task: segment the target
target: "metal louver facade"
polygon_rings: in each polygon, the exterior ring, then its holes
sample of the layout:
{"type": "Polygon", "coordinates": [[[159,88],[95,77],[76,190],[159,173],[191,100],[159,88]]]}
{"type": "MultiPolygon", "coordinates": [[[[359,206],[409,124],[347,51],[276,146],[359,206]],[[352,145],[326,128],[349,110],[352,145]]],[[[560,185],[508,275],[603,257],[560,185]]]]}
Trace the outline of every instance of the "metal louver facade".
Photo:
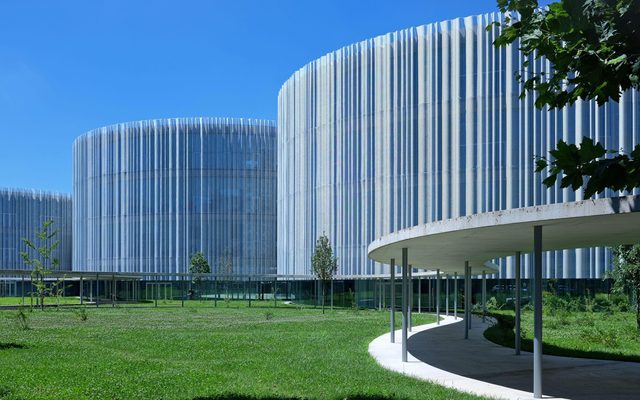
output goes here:
{"type": "Polygon", "coordinates": [[[232,257],[233,274],[267,274],[276,272],[276,184],[275,123],[261,120],[212,118],[180,118],[143,121],[119,124],[93,130],[81,136],[74,142],[73,151],[74,222],[73,227],[74,250],[73,254],[74,270],[83,271],[188,273],[190,255],[197,251],[203,251],[215,273],[220,257],[232,257]]]}
{"type": "MultiPolygon", "coordinates": [[[[619,102],[598,107],[594,102],[581,101],[559,110],[536,110],[532,95],[520,100],[521,86],[514,76],[524,60],[516,45],[496,50],[492,43],[499,31],[485,31],[486,25],[501,18],[501,14],[488,14],[439,22],[395,32],[354,44],[319,58],[294,73],[282,86],[278,100],[278,274],[308,274],[316,237],[324,232],[329,236],[338,258],[339,274],[349,275],[387,273],[388,268],[367,259],[367,244],[381,236],[411,226],[470,214],[581,199],[582,193],[556,187],[548,189],[541,182],[545,176],[534,173],[534,155],[546,155],[559,139],[577,143],[584,135],[605,143],[607,148],[630,150],[640,141],[640,94],[636,91],[625,92],[619,102]]],[[[548,278],[599,278],[609,266],[609,252],[602,248],[546,252],[544,267],[548,278]]],[[[527,73],[552,72],[547,60],[532,60],[527,73]]],[[[513,277],[513,260],[500,260],[502,278],[513,277]]],[[[601,196],[618,196],[609,191],[601,196]]]]}

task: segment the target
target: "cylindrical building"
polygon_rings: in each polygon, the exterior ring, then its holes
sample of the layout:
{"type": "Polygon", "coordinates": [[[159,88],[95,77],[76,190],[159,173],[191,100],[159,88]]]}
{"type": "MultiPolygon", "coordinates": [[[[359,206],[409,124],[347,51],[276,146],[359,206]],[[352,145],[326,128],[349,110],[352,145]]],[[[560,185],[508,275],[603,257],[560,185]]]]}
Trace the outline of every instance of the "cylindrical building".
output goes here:
{"type": "Polygon", "coordinates": [[[97,129],[80,136],[73,144],[73,183],[74,191],[73,252],[74,270],[89,271],[188,273],[190,255],[197,251],[203,251],[214,273],[222,257],[232,259],[232,274],[267,274],[276,272],[276,157],[275,148],[276,128],[274,122],[246,119],[181,118],[124,123],[97,129]]]}
{"type": "MultiPolygon", "coordinates": [[[[581,199],[581,192],[542,186],[542,176],[534,172],[534,156],[544,156],[561,139],[574,143],[586,135],[605,144],[607,148],[630,150],[640,141],[640,93],[633,91],[625,92],[619,102],[598,107],[594,102],[579,101],[560,110],[535,109],[532,95],[520,100],[522,88],[513,73],[520,71],[523,58],[516,45],[498,49],[492,46],[499,30],[486,31],[485,27],[502,16],[490,14],[435,23],[399,31],[348,46],[315,60],[294,73],[279,91],[278,109],[278,272],[284,274],[310,273],[310,260],[316,238],[325,231],[334,245],[341,274],[369,274],[389,271],[367,258],[367,246],[374,239],[406,227],[470,214],[581,199]]],[[[546,276],[552,278],[598,278],[609,265],[604,249],[583,249],[546,253],[546,276]]],[[[547,60],[532,60],[528,72],[550,72],[547,60]]],[[[502,261],[501,278],[513,277],[513,263],[502,261]]]]}
{"type": "MultiPolygon", "coordinates": [[[[59,241],[58,246],[50,253],[52,258],[58,259],[59,265],[57,270],[70,270],[72,259],[72,240],[71,236],[72,204],[70,195],[53,193],[38,190],[8,189],[0,189],[0,270],[32,269],[32,267],[25,265],[20,252],[27,251],[31,257],[36,257],[37,253],[26,246],[22,239],[25,238],[31,241],[37,246],[46,245],[51,246],[55,241],[59,241]],[[57,232],[50,240],[43,242],[36,238],[36,234],[43,228],[43,224],[51,219],[54,223],[49,228],[49,233],[57,232]]],[[[51,269],[54,267],[50,264],[45,267],[51,269]]]]}

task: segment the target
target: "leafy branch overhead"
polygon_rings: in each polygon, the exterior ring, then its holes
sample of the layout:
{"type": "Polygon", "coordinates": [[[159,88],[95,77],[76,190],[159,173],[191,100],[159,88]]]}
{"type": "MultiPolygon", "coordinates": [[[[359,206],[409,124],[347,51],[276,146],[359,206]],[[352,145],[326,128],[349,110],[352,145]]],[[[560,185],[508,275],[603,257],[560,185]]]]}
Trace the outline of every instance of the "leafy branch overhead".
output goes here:
{"type": "Polygon", "coordinates": [[[579,98],[585,100],[595,99],[600,106],[612,99],[619,102],[621,91],[638,86],[640,79],[640,1],[636,0],[564,0],[552,3],[545,8],[539,8],[538,0],[498,0],[498,7],[506,14],[504,28],[494,44],[498,46],[505,46],[519,39],[519,47],[523,54],[538,59],[544,58],[553,64],[553,75],[533,74],[529,68],[530,58],[525,58],[522,69],[527,72],[519,75],[525,90],[533,90],[537,93],[536,106],[540,108],[547,106],[554,108],[572,104],[579,98]]]}
{"type": "MultiPolygon", "coordinates": [[[[578,100],[594,100],[601,106],[610,100],[618,102],[623,91],[640,88],[640,0],[561,0],[540,8],[537,0],[498,0],[498,8],[506,15],[504,24],[494,22],[487,29],[499,26],[503,29],[493,44],[499,48],[516,42],[524,56],[522,71],[516,76],[522,84],[521,99],[530,91],[536,94],[535,107],[559,108],[572,104],[578,100]],[[553,64],[553,73],[536,72],[531,69],[531,62],[543,58],[553,64]]],[[[560,187],[571,187],[574,191],[585,185],[585,197],[589,197],[606,189],[619,190],[630,190],[640,186],[637,157],[640,153],[640,147],[636,146],[629,154],[623,154],[619,149],[608,150],[585,136],[579,146],[560,141],[550,153],[553,158],[550,162],[540,157],[536,163],[536,171],[541,172],[548,168],[548,176],[543,183],[549,187],[554,185],[560,174],[560,187]]],[[[627,152],[631,149],[621,149],[627,152]]]]}
{"type": "Polygon", "coordinates": [[[559,175],[563,175],[559,185],[563,188],[568,187],[575,191],[584,186],[584,197],[588,198],[608,188],[617,191],[630,191],[640,186],[640,145],[637,145],[629,155],[605,149],[600,143],[594,143],[592,139],[585,137],[580,145],[568,144],[562,140],[557,143],[557,148],[549,151],[554,160],[550,163],[545,159],[539,157],[536,161],[536,172],[541,172],[548,168],[548,176],[542,181],[545,186],[550,187],[554,185],[559,175]],[[584,176],[590,177],[584,185],[584,176]]]}

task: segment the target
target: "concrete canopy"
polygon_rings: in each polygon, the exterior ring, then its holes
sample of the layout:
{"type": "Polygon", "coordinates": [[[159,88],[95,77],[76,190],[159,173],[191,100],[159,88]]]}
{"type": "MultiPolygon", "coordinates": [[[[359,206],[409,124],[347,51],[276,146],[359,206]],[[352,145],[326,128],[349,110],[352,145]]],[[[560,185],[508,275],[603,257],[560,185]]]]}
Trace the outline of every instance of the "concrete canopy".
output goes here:
{"type": "Polygon", "coordinates": [[[415,267],[433,270],[438,268],[447,273],[463,272],[466,260],[473,267],[472,274],[480,271],[487,260],[513,255],[517,250],[524,253],[533,251],[533,226],[543,226],[542,245],[544,251],[587,247],[631,244],[640,241],[640,196],[625,196],[513,209],[472,215],[420,225],[398,231],[373,241],[368,248],[368,257],[380,263],[389,264],[390,259],[401,260],[402,248],[407,248],[409,264],[415,267]]]}

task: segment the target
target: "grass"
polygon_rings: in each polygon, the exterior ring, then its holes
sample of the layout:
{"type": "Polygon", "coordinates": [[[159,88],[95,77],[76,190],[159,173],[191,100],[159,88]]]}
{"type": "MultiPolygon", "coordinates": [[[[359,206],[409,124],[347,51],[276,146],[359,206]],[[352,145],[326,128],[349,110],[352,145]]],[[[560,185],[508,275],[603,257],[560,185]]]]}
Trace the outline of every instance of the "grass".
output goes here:
{"type": "MultiPolygon", "coordinates": [[[[227,301],[224,299],[218,299],[216,303],[213,299],[198,299],[194,300],[184,300],[184,307],[219,307],[242,308],[249,307],[249,301],[245,299],[240,300],[236,299],[230,299],[227,301]]],[[[68,297],[61,297],[57,300],[55,297],[46,297],[45,302],[45,306],[55,306],[59,300],[59,305],[71,305],[80,306],[80,297],[66,296],[68,297]]],[[[129,301],[117,301],[115,306],[140,307],[155,307],[155,300],[142,300],[137,302],[129,301]]],[[[0,297],[0,306],[18,306],[22,305],[22,297],[0,297]]],[[[181,300],[161,299],[157,301],[157,307],[182,307],[183,301],[181,300]]],[[[274,307],[274,302],[271,298],[271,300],[251,300],[251,307],[274,307]]],[[[279,307],[297,308],[302,307],[314,307],[314,306],[299,304],[285,304],[281,301],[277,301],[275,304],[279,307]]],[[[111,300],[101,298],[99,306],[107,308],[112,307],[111,300]]],[[[85,298],[85,304],[89,307],[95,307],[95,303],[89,304],[89,300],[85,298]]],[[[29,306],[31,301],[30,297],[25,297],[25,305],[29,306]]],[[[325,309],[330,309],[328,301],[325,309]]],[[[34,308],[36,302],[34,297],[34,308]]],[[[320,306],[315,307],[320,308],[320,306]]]]}
{"type": "MultiPolygon", "coordinates": [[[[543,350],[544,354],[574,357],[640,362],[640,336],[636,330],[635,313],[629,312],[613,312],[567,311],[559,310],[553,313],[545,312],[543,318],[543,350]]],[[[491,314],[498,319],[499,323],[491,327],[484,332],[484,336],[491,341],[504,346],[514,347],[514,311],[495,311],[491,314]]],[[[533,341],[533,311],[523,311],[521,324],[522,336],[521,346],[524,351],[532,351],[533,341]]]]}
{"type": "MultiPolygon", "coordinates": [[[[79,297],[60,297],[58,300],[54,297],[45,297],[45,305],[56,305],[58,301],[63,305],[76,304],[80,303],[79,297]]],[[[16,306],[22,304],[22,297],[0,297],[0,306],[16,306]]],[[[27,307],[31,304],[31,297],[25,296],[24,300],[27,307]]],[[[36,299],[34,296],[33,301],[34,307],[36,303],[36,299]]]]}
{"type": "MultiPolygon", "coordinates": [[[[0,348],[0,398],[5,399],[238,399],[470,399],[476,397],[384,370],[368,355],[369,341],[388,330],[388,312],[343,310],[329,311],[323,315],[319,309],[283,307],[267,309],[226,307],[219,304],[218,308],[187,307],[143,308],[86,308],[87,321],[82,321],[77,310],[65,308],[28,311],[29,330],[22,330],[15,321],[17,311],[0,311],[0,342],[8,345],[0,348]]],[[[434,316],[414,314],[414,325],[433,322],[434,316]]]]}

